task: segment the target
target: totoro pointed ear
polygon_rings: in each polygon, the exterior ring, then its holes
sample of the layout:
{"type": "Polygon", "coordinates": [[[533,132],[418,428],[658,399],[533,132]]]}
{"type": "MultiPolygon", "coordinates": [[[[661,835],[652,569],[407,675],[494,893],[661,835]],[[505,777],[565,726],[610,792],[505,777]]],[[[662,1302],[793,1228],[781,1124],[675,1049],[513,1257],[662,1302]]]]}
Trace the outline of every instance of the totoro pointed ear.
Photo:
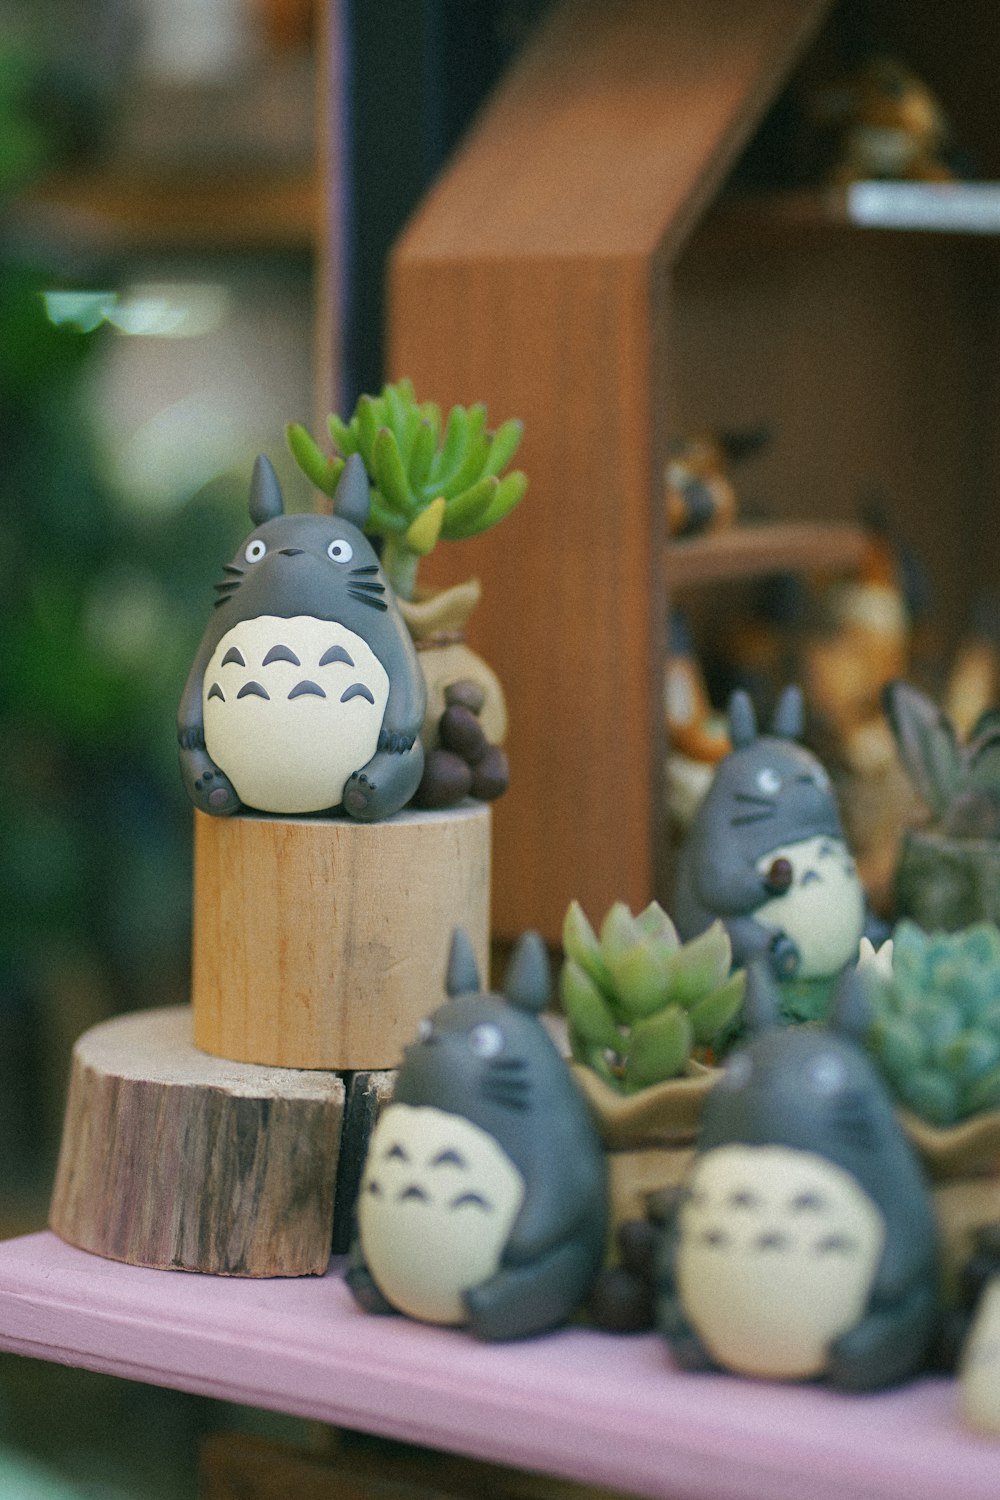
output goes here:
{"type": "Polygon", "coordinates": [[[748,963],[746,969],[746,979],[742,1009],[742,1016],[749,1030],[755,1034],[776,1028],[780,1021],[780,1001],[777,987],[766,960],[758,957],[748,963]]]}
{"type": "Polygon", "coordinates": [[[771,727],[771,733],[778,737],[798,740],[803,734],[805,717],[803,693],[797,685],[792,684],[785,688],[780,697],[774,712],[771,727]]]}
{"type": "Polygon", "coordinates": [[[838,980],[830,1003],[829,1028],[858,1042],[863,1042],[872,1025],[874,1014],[871,995],[872,980],[854,963],[850,963],[843,970],[838,980]]]}
{"type": "Polygon", "coordinates": [[[446,992],[451,999],[459,995],[480,992],[481,984],[476,958],[471,941],[463,928],[456,928],[453,932],[446,977],[446,992]]]}
{"type": "Polygon", "coordinates": [[[333,497],[333,514],[363,530],[369,520],[370,506],[370,489],[364,462],[360,454],[354,453],[347,458],[333,497]]]}
{"type": "Polygon", "coordinates": [[[250,516],[256,526],[283,514],[284,510],[283,498],[277,475],[270,460],[262,454],[256,458],[251,482],[249,505],[250,516]]]}
{"type": "Polygon", "coordinates": [[[728,705],[728,712],[730,735],[734,748],[743,748],[753,743],[757,736],[757,724],[755,710],[751,699],[745,691],[738,689],[731,694],[728,705]]]}
{"type": "Polygon", "coordinates": [[[540,1012],[548,1003],[551,997],[551,980],[548,954],[542,938],[537,932],[530,931],[523,934],[515,946],[504,980],[503,993],[508,1002],[516,1008],[534,1013],[540,1012]]]}

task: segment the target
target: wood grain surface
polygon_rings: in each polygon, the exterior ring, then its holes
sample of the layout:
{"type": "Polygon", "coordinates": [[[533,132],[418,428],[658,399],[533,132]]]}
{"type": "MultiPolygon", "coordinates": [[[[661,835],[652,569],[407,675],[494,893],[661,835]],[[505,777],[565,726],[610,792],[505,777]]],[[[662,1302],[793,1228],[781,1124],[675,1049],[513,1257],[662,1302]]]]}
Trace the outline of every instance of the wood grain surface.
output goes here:
{"type": "Polygon", "coordinates": [[[344,1081],[336,1074],[238,1064],[208,1057],[192,1045],[190,1007],[172,1007],[116,1018],[90,1029],[75,1045],[62,1141],[50,1213],[51,1227],[68,1243],[102,1256],[138,1265],[251,1277],[323,1274],[330,1258],[334,1195],[345,1095],[344,1081]]]}
{"type": "Polygon", "coordinates": [[[668,633],[662,481],[669,427],[671,267],[691,229],[825,9],[824,0],[674,0],[668,7],[637,0],[570,0],[554,8],[401,238],[390,265],[390,374],[411,376],[420,397],[447,405],[485,400],[492,424],[520,415],[526,434],[516,462],[529,473],[528,497],[502,527],[427,559],[428,582],[441,585],[476,573],[485,583],[469,640],[502,677],[510,706],[511,791],[497,804],[494,927],[504,937],[533,925],[555,942],[572,896],[597,920],[616,898],[639,907],[665,886],[663,678],[668,633]]]}
{"type": "Polygon", "coordinates": [[[472,940],[484,977],[488,971],[491,812],[486,804],[468,803],[444,812],[403,813],[385,822],[364,825],[348,819],[214,818],[196,813],[193,970],[194,1041],[206,1052],[242,1061],[297,1068],[376,1069],[395,1066],[421,1018],[445,1000],[444,980],[453,927],[463,926],[472,940]]]}

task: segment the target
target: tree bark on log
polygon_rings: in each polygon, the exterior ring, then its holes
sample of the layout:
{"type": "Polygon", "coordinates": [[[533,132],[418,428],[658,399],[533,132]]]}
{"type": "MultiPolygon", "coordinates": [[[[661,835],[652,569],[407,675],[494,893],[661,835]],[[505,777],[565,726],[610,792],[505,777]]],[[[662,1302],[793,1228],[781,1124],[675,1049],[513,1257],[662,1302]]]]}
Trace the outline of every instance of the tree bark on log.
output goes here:
{"type": "Polygon", "coordinates": [[[216,1059],[196,1049],[191,1039],[191,1008],[184,1006],[137,1013],[102,1023],[81,1036],[74,1049],[67,1106],[50,1215],[51,1228],[68,1243],[108,1258],[146,1266],[250,1277],[323,1274],[331,1256],[334,1196],[345,1098],[345,1081],[335,1073],[256,1066],[216,1059]]]}

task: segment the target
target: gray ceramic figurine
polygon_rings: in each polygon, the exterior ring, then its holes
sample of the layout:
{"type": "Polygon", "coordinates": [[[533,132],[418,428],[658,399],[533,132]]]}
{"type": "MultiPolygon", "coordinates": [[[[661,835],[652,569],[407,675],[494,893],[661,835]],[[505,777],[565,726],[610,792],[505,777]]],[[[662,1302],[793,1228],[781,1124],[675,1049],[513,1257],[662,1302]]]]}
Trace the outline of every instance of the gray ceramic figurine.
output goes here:
{"type": "Polygon", "coordinates": [[[752,702],[744,692],[734,692],[728,706],[733,750],[720,762],[706,796],[696,812],[679,855],[673,916],[680,935],[688,941],[721,917],[731,937],[734,965],[740,966],[759,956],[766,956],[776,979],[834,977],[847,962],[856,960],[861,937],[869,927],[864,893],[845,840],[829,777],[817,758],[796,741],[802,732],[804,715],[800,690],[790,686],[779,700],[770,734],[758,734],[752,702]]]}
{"type": "Polygon", "coordinates": [[[466,1326],[481,1340],[508,1340],[532,1335],[567,1320],[586,1298],[603,1257],[608,1213],[605,1159],[596,1129],[567,1068],[538,1017],[550,993],[548,958],[538,934],[523,935],[513,954],[502,997],[482,992],[468,938],[455,932],[446,986],[451,999],[423,1023],[417,1043],[407,1048],[391,1103],[381,1115],[370,1143],[358,1200],[358,1238],[347,1280],[357,1300],[370,1312],[399,1311],[426,1322],[466,1326]]]}
{"type": "Polygon", "coordinates": [[[228,816],[244,807],[287,815],[340,809],[361,822],[386,818],[410,800],[421,778],[424,757],[419,737],[427,693],[413,645],[372,547],[363,534],[369,507],[369,486],[362,460],[356,455],[348,460],[334,498],[334,514],[285,514],[278,478],[266,457],[256,459],[249,510],[256,527],[224,569],[215,606],[184,690],[177,717],[181,776],[195,806],[207,813],[228,816]]]}
{"type": "MultiPolygon", "coordinates": [[[[745,1375],[792,1380],[823,1378],[845,1390],[875,1389],[916,1374],[926,1357],[937,1323],[935,1222],[930,1194],[880,1077],[863,1051],[849,1037],[816,1027],[776,1028],[770,977],[762,970],[752,975],[748,1003],[753,1023],[766,1028],[730,1057],[722,1077],[708,1096],[695,1157],[680,1199],[662,1235],[657,1263],[657,1320],[676,1361],[687,1369],[723,1369],[745,1375]]],[[[851,1031],[850,1007],[841,995],[835,1015],[851,1031]]]]}

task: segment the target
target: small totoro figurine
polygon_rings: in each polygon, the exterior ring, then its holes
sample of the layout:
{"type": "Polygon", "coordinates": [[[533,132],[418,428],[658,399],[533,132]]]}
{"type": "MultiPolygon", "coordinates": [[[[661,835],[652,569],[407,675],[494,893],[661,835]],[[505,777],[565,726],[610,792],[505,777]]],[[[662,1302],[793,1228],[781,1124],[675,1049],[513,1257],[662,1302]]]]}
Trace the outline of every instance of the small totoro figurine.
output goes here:
{"type": "Polygon", "coordinates": [[[657,1321],[676,1361],[687,1369],[725,1369],[739,1374],[787,1380],[822,1378],[845,1390],[873,1389],[903,1380],[921,1368],[937,1326],[935,1221],[930,1193],[880,1077],[862,1049],[852,1040],[851,993],[838,995],[837,1024],[846,1034],[812,1026],[776,1027],[777,1003],[767,971],[759,962],[750,973],[748,1004],[757,1035],[732,1055],[706,1102],[694,1161],[657,1248],[657,1321]]]}
{"type": "Polygon", "coordinates": [[[800,689],[789,686],[778,701],[771,734],[758,734],[752,701],[742,690],[733,693],[728,709],[733,750],[721,760],[679,852],[673,916],[682,939],[691,939],[721,917],[731,937],[734,965],[741,966],[758,955],[767,955],[776,979],[833,977],[856,956],[868,919],[864,892],[846,842],[829,777],[817,758],[797,742],[805,719],[800,689]]]}
{"type": "Polygon", "coordinates": [[[361,530],[368,517],[369,485],[361,457],[349,457],[334,497],[333,514],[285,514],[277,475],[262,454],[254,468],[249,509],[255,528],[223,571],[213,614],[197,652],[177,713],[181,775],[193,803],[204,812],[226,816],[246,807],[270,813],[305,814],[340,808],[355,820],[372,821],[390,816],[410,800],[422,776],[423,754],[419,733],[425,711],[426,689],[413,645],[372,547],[361,530]]]}
{"type": "Polygon", "coordinates": [[[537,933],[524,934],[514,951],[502,996],[482,992],[469,939],[460,929],[454,935],[447,979],[448,1002],[422,1023],[417,1043],[407,1048],[391,1102],[379,1119],[369,1145],[358,1198],[358,1234],[347,1282],[358,1301],[370,1312],[398,1311],[425,1322],[466,1326],[482,1340],[508,1340],[533,1335],[567,1320],[584,1301],[601,1263],[608,1219],[606,1168],[600,1139],[585,1102],[538,1016],[551,992],[547,954],[537,933]]]}

